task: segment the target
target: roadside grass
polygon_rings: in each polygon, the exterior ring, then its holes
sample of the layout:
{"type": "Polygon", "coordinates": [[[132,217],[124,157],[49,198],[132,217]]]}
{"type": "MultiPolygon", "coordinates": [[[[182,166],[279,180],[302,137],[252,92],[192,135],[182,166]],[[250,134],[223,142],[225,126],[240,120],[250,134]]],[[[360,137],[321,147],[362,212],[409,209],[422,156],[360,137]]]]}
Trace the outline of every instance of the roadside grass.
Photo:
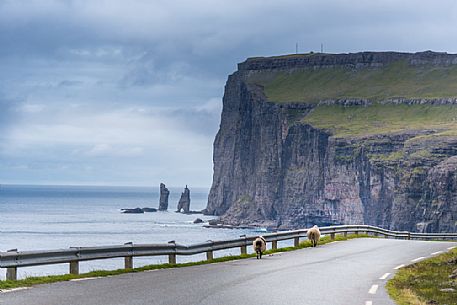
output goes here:
{"type": "MultiPolygon", "coordinates": [[[[46,284],[84,278],[103,277],[118,275],[128,273],[133,273],[154,270],[172,268],[179,268],[216,263],[224,262],[255,257],[255,254],[247,254],[241,255],[225,256],[211,260],[174,264],[161,264],[151,265],[130,269],[104,270],[97,270],[77,275],[68,274],[62,275],[54,275],[46,276],[30,277],[16,281],[4,280],[0,282],[0,290],[4,290],[22,287],[28,287],[40,284],[46,284]]],[[[321,238],[319,245],[323,245],[335,241],[342,241],[359,238],[373,237],[366,234],[352,234],[345,237],[341,235],[336,235],[334,240],[331,240],[330,236],[325,236],[321,238]]],[[[311,243],[308,240],[300,242],[299,247],[286,247],[268,250],[263,254],[267,255],[282,252],[286,252],[311,247],[311,243]]]]}
{"type": "Polygon", "coordinates": [[[438,304],[457,305],[457,278],[449,278],[452,272],[457,269],[457,248],[446,253],[437,256],[400,269],[392,279],[388,281],[386,287],[389,294],[396,302],[399,305],[427,305],[438,304]],[[442,291],[442,289],[449,289],[449,291],[442,291]]]}
{"type": "Polygon", "coordinates": [[[280,103],[287,102],[294,102],[315,103],[321,100],[334,99],[347,99],[356,98],[369,99],[373,101],[379,101],[384,99],[401,97],[406,98],[440,98],[457,96],[457,68],[453,65],[445,67],[439,67],[431,65],[413,66],[406,61],[400,60],[384,67],[355,69],[340,67],[336,68],[302,69],[289,72],[276,72],[256,73],[249,82],[255,83],[264,86],[266,97],[271,101],[280,103]]]}

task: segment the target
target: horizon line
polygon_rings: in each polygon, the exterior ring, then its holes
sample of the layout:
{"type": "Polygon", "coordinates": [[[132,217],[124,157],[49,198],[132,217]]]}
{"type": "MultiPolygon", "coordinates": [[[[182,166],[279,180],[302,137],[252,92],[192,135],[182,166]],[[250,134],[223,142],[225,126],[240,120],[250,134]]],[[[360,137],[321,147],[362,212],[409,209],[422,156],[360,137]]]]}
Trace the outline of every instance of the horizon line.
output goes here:
{"type": "MultiPolygon", "coordinates": [[[[33,187],[121,187],[125,188],[129,187],[136,188],[160,188],[160,182],[157,186],[147,185],[122,185],[100,184],[37,184],[23,183],[25,184],[19,183],[0,183],[0,187],[7,186],[21,186],[28,187],[26,186],[33,187]]],[[[211,186],[191,186],[191,188],[206,188],[210,190],[211,186]]],[[[181,186],[168,186],[166,187],[175,188],[184,188],[187,186],[185,185],[181,186]]],[[[189,184],[186,185],[189,186],[189,184]]]]}

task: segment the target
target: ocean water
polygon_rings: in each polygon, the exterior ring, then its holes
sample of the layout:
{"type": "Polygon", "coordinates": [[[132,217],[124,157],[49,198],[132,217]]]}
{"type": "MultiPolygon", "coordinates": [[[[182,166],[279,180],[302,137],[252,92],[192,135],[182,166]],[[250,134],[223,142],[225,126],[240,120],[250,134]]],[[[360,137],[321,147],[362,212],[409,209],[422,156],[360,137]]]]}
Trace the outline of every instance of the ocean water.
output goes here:
{"type": "MultiPolygon", "coordinates": [[[[174,212],[181,194],[182,188],[170,188],[169,211],[139,214],[122,214],[119,209],[141,207],[158,207],[159,195],[159,188],[133,187],[43,186],[0,185],[0,251],[5,251],[10,249],[29,250],[61,249],[70,247],[87,246],[119,245],[127,242],[140,243],[165,243],[172,240],[182,244],[189,244],[211,240],[221,240],[239,237],[241,235],[257,235],[261,230],[203,228],[203,224],[192,224],[197,217],[207,221],[213,217],[200,215],[186,215],[174,212]]],[[[55,274],[63,274],[68,272],[68,264],[58,264],[45,266],[18,268],[19,278],[36,275],[55,274]]],[[[80,263],[80,271],[85,272],[93,270],[123,268],[123,258],[91,261],[80,263]]],[[[206,207],[208,189],[191,188],[191,210],[200,210],[206,207]]],[[[134,267],[149,264],[167,262],[168,257],[143,257],[134,259],[134,267]]],[[[193,256],[178,256],[178,262],[205,260],[205,253],[193,256]]],[[[238,248],[216,252],[215,257],[239,253],[238,248]]],[[[0,279],[4,279],[6,270],[2,269],[0,273],[0,279]]]]}

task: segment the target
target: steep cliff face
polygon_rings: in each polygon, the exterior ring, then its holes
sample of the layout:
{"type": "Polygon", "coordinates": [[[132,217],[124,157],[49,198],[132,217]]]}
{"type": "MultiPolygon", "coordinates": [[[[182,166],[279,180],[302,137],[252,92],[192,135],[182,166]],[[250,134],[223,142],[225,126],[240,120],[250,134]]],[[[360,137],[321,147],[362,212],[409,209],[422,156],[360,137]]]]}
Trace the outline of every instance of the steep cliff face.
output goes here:
{"type": "Polygon", "coordinates": [[[283,228],[336,224],[371,224],[387,228],[417,231],[457,232],[457,131],[457,108],[453,83],[444,81],[438,85],[430,81],[444,76],[446,80],[454,77],[457,56],[440,53],[425,52],[415,54],[397,53],[315,54],[250,59],[239,65],[239,70],[229,77],[225,89],[220,129],[214,143],[214,175],[206,213],[220,216],[222,222],[235,225],[258,225],[283,228]],[[394,75],[399,62],[407,67],[400,67],[399,72],[412,70],[400,81],[383,80],[385,74],[394,75]],[[315,97],[321,87],[323,98],[315,97]],[[342,79],[333,85],[334,76],[342,79]],[[444,92],[442,96],[436,96],[436,92],[444,92]]]}

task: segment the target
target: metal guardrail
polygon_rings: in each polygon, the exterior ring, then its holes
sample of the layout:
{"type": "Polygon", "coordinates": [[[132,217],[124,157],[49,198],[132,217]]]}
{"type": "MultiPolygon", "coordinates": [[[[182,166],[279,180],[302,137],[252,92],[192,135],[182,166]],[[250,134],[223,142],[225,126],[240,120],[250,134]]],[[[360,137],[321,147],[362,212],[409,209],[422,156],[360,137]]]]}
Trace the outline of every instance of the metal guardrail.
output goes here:
{"type": "MultiPolygon", "coordinates": [[[[63,249],[39,251],[20,251],[16,249],[5,252],[0,252],[0,268],[7,268],[6,280],[17,280],[17,267],[23,267],[65,263],[69,263],[69,270],[71,274],[79,274],[79,262],[83,261],[114,258],[124,257],[125,269],[133,268],[133,257],[144,256],[164,256],[168,255],[170,264],[176,264],[176,255],[192,255],[206,252],[207,260],[213,260],[213,251],[236,248],[240,248],[241,254],[247,254],[247,246],[251,245],[256,236],[240,236],[240,238],[220,241],[209,241],[188,246],[177,244],[173,241],[166,244],[137,244],[127,243],[123,245],[115,246],[87,247],[74,247],[67,249],[63,249]]],[[[387,238],[426,240],[457,240],[457,233],[413,233],[405,231],[392,231],[369,225],[342,225],[338,226],[320,227],[321,234],[329,234],[332,240],[336,234],[342,234],[346,236],[349,233],[364,233],[376,236],[382,235],[387,238]]],[[[306,237],[307,229],[271,233],[263,235],[267,242],[271,242],[271,248],[276,250],[278,241],[293,239],[295,248],[299,245],[300,238],[306,237]]]]}

